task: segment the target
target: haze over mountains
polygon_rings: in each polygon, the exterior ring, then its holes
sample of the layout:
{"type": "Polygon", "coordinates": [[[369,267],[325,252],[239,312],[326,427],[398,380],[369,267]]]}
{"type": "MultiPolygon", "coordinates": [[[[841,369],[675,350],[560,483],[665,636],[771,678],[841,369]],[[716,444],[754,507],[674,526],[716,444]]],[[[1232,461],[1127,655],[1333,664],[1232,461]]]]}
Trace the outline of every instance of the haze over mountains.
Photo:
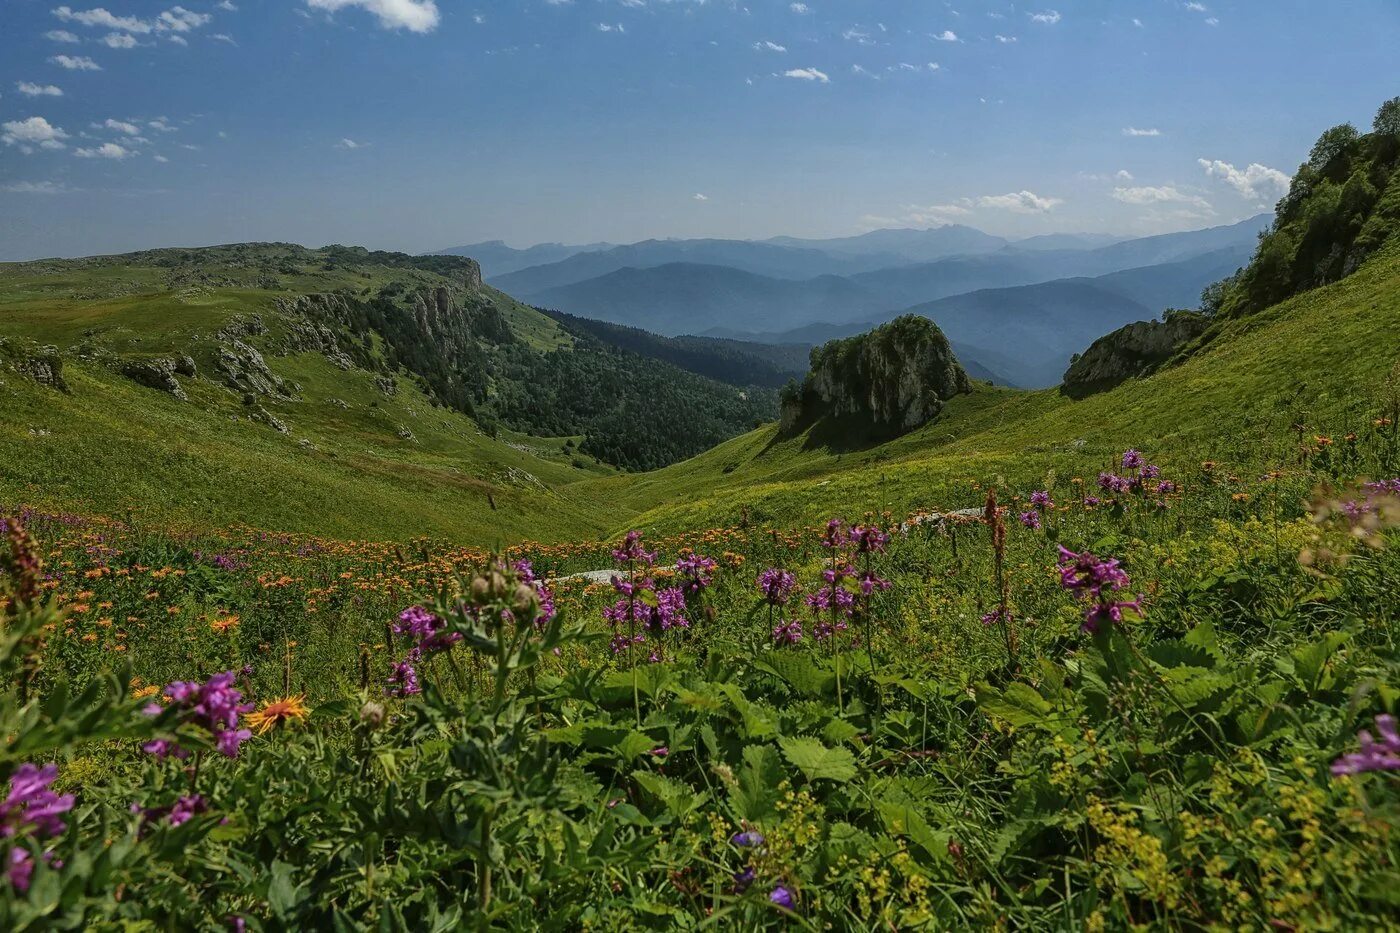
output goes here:
{"type": "Polygon", "coordinates": [[[1029,388],[1056,384],[1070,358],[1102,334],[1133,321],[1153,318],[1167,307],[1196,307],[1201,289],[1245,265],[1271,215],[1263,214],[1232,225],[1133,239],[1087,234],[1051,234],[1014,242],[966,226],[950,225],[923,230],[890,229],[836,239],[778,237],[763,241],[716,239],[650,240],[632,244],[539,245],[517,251],[497,241],[442,251],[479,259],[490,284],[532,305],[670,336],[695,334],[778,344],[811,344],[861,331],[906,312],[928,315],[943,328],[975,375],[1029,388]]]}

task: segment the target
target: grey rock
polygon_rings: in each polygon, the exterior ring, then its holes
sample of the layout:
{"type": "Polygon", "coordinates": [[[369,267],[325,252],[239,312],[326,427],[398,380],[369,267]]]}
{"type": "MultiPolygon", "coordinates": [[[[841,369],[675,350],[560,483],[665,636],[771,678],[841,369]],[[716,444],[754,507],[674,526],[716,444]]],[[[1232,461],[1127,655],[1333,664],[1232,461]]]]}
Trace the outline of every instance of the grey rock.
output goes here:
{"type": "Polygon", "coordinates": [[[386,396],[392,396],[396,394],[397,390],[397,381],[393,376],[383,375],[376,375],[374,381],[376,389],[386,396]]]}
{"type": "Polygon", "coordinates": [[[240,339],[234,339],[230,342],[220,346],[215,367],[229,388],[246,394],[292,398],[297,394],[282,378],[271,372],[262,355],[257,349],[240,339]]]}
{"type": "Polygon", "coordinates": [[[1146,321],[1129,324],[1098,339],[1081,355],[1073,361],[1065,374],[1061,388],[1063,394],[1077,398],[1107,390],[1130,378],[1148,375],[1173,357],[1190,342],[1201,335],[1209,326],[1211,318],[1195,312],[1181,311],[1172,314],[1166,321],[1146,321]]]}
{"type": "Polygon", "coordinates": [[[175,360],[168,358],[150,358],[146,359],[124,361],[121,367],[122,374],[138,384],[170,394],[179,400],[188,400],[188,397],[175,377],[177,364],[175,360]]]}

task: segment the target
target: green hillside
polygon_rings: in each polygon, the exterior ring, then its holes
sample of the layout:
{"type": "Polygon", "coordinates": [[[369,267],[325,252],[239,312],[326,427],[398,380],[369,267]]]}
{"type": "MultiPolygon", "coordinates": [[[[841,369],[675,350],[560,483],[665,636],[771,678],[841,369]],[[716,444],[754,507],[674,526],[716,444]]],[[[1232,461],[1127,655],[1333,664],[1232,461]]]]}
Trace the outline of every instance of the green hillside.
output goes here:
{"type": "Polygon", "coordinates": [[[826,515],[976,505],[972,482],[1001,474],[1016,482],[1030,482],[1052,469],[1091,477],[1124,445],[1150,446],[1159,458],[1183,467],[1208,458],[1242,464],[1286,458],[1288,451],[1259,449],[1297,422],[1323,434],[1359,429],[1387,391],[1394,392],[1400,343],[1377,336],[1393,335],[1400,320],[1400,242],[1393,241],[1347,279],[1291,299],[1264,312],[1223,322],[1217,339],[1184,364],[1076,402],[1053,390],[1024,393],[982,386],[970,396],[953,398],[938,421],[893,441],[862,448],[858,438],[823,438],[819,427],[792,439],[779,438],[773,425],[735,439],[692,460],[642,477],[610,478],[579,484],[634,511],[632,524],[662,530],[735,524],[743,518],[780,524],[815,521],[826,515]]]}

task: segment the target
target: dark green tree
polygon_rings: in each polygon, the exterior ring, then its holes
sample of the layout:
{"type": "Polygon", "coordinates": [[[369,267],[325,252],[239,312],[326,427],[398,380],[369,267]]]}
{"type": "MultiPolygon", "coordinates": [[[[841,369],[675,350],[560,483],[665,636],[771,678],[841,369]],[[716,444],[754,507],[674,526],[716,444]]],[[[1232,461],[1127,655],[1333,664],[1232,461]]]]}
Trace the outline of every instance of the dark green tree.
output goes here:
{"type": "Polygon", "coordinates": [[[1353,125],[1346,123],[1327,129],[1319,138],[1309,155],[1308,165],[1315,170],[1321,171],[1338,155],[1345,151],[1359,139],[1359,133],[1353,125]]]}
{"type": "Polygon", "coordinates": [[[1400,97],[1394,97],[1381,105],[1373,123],[1373,129],[1377,134],[1400,135],[1400,97]]]}

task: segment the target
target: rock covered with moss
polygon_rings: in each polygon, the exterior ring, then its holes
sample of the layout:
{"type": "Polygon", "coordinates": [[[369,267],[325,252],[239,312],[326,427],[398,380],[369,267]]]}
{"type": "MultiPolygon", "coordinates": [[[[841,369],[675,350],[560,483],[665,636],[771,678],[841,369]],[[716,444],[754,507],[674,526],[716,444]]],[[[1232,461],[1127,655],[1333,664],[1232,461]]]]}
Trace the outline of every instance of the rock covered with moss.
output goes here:
{"type": "Polygon", "coordinates": [[[812,351],[810,371],[800,387],[793,383],[784,393],[780,428],[787,434],[823,416],[859,416],[883,428],[910,430],[930,421],[939,413],[948,398],[971,391],[970,381],[942,331],[930,319],[908,314],[864,334],[830,342],[812,351]]]}
{"type": "Polygon", "coordinates": [[[1111,388],[1130,378],[1147,375],[1162,365],[1208,328],[1211,319],[1197,312],[1179,311],[1170,314],[1165,321],[1143,321],[1129,324],[1098,339],[1082,354],[1074,359],[1065,374],[1061,390],[1066,395],[1080,397],[1111,388]]]}

